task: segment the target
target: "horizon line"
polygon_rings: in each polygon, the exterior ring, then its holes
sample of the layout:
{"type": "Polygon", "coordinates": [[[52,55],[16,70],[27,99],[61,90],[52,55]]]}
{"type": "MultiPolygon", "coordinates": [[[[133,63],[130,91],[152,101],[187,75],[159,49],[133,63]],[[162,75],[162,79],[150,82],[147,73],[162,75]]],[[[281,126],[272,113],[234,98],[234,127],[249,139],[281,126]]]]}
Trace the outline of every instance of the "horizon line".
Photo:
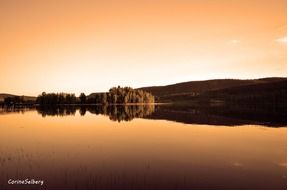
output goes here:
{"type": "MultiPolygon", "coordinates": [[[[198,80],[193,80],[177,82],[161,85],[150,85],[138,87],[125,86],[119,85],[114,85],[109,88],[111,88],[120,86],[121,87],[130,87],[134,89],[148,88],[151,87],[162,87],[167,86],[174,85],[182,83],[207,81],[218,80],[254,80],[271,79],[277,79],[275,78],[282,79],[287,79],[287,76],[271,76],[269,77],[251,78],[214,78],[198,80]]],[[[36,97],[42,93],[43,92],[50,93],[50,92],[46,91],[45,90],[40,93],[40,94],[34,95],[29,94],[25,95],[26,94],[19,95],[13,94],[15,93],[4,92],[0,92],[0,94],[4,94],[18,96],[23,96],[36,97]]],[[[95,93],[104,93],[108,91],[99,91],[101,92],[93,91],[95,92],[87,93],[87,94],[85,92],[79,92],[79,94],[81,93],[85,93],[86,95],[88,95],[95,93]]],[[[61,91],[57,92],[52,92],[51,93],[70,93],[75,94],[77,93],[70,92],[66,92],[61,91]]]]}

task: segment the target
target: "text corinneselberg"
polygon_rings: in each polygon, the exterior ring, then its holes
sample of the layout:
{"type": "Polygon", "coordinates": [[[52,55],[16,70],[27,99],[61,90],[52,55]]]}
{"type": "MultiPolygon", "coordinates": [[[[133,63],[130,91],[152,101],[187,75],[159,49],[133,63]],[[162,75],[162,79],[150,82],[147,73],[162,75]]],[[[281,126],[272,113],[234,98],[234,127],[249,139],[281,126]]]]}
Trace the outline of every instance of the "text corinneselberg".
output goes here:
{"type": "Polygon", "coordinates": [[[28,179],[9,179],[8,182],[9,185],[41,185],[41,187],[44,183],[44,180],[40,180],[30,179],[26,178],[28,179]]]}

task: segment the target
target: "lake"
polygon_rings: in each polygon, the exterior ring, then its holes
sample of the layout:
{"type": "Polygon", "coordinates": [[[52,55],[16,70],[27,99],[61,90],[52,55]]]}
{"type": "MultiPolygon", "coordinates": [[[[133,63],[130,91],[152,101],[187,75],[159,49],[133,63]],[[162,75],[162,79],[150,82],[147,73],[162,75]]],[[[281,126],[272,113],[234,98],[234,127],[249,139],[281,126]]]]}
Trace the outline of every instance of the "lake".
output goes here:
{"type": "Polygon", "coordinates": [[[171,110],[152,107],[148,108],[138,106],[133,108],[118,107],[108,108],[93,108],[89,107],[71,108],[36,109],[32,108],[10,109],[0,109],[0,190],[19,189],[71,189],[95,189],[104,190],[108,189],[133,190],[178,190],[192,189],[209,190],[244,190],[287,190],[287,129],[283,118],[279,118],[273,123],[265,120],[259,121],[246,118],[242,119],[202,114],[201,116],[196,110],[171,110]],[[24,179],[44,180],[43,186],[37,185],[8,185],[8,179],[18,180],[24,179]]]}

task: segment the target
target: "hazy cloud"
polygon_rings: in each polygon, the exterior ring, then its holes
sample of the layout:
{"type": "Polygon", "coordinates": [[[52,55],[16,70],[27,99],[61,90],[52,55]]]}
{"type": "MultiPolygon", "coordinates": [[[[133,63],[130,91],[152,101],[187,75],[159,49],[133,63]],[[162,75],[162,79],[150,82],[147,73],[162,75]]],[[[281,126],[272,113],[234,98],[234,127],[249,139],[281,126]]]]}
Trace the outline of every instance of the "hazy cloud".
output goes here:
{"type": "Polygon", "coordinates": [[[230,40],[229,43],[230,45],[235,46],[239,45],[240,44],[240,40],[234,39],[232,40],[230,40]]]}
{"type": "Polygon", "coordinates": [[[284,160],[280,162],[279,161],[278,165],[283,167],[287,167],[287,160],[284,160]]]}
{"type": "Polygon", "coordinates": [[[285,44],[287,45],[287,36],[280,38],[276,40],[278,43],[285,44]]]}
{"type": "Polygon", "coordinates": [[[239,162],[235,161],[237,162],[233,162],[232,165],[235,167],[243,167],[243,163],[239,162]]]}

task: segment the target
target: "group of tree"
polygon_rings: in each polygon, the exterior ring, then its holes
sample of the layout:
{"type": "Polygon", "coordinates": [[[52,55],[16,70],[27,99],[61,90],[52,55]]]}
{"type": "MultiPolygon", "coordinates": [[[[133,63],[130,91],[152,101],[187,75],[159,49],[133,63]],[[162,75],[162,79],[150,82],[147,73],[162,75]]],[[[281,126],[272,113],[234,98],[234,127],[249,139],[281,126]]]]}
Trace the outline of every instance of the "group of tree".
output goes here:
{"type": "Polygon", "coordinates": [[[4,100],[4,104],[6,105],[19,104],[24,102],[24,98],[20,96],[14,96],[12,97],[5,97],[4,100]]]}
{"type": "Polygon", "coordinates": [[[129,87],[123,87],[117,86],[119,87],[114,87],[109,90],[109,92],[105,93],[97,93],[92,95],[87,98],[87,103],[96,104],[128,104],[153,103],[155,102],[155,98],[152,94],[142,90],[134,89],[133,89],[129,87]]]}
{"type": "Polygon", "coordinates": [[[42,94],[37,97],[36,102],[41,105],[46,105],[69,104],[76,104],[77,102],[77,96],[76,98],[75,94],[63,93],[47,93],[43,92],[42,94]]]}
{"type": "Polygon", "coordinates": [[[34,101],[32,100],[27,99],[23,96],[7,96],[9,97],[5,97],[3,102],[1,104],[5,105],[6,106],[22,105],[29,105],[34,103],[34,101]]]}
{"type": "Polygon", "coordinates": [[[114,87],[109,90],[109,92],[101,93],[95,93],[89,96],[87,96],[83,93],[81,93],[79,97],[76,97],[75,94],[59,93],[47,93],[43,92],[42,94],[38,96],[36,102],[41,105],[50,105],[73,104],[99,104],[103,105],[108,104],[133,104],[150,103],[154,103],[155,98],[154,97],[151,93],[146,92],[142,90],[134,89],[127,87],[121,88],[123,87],[117,86],[119,87],[114,87]]]}

